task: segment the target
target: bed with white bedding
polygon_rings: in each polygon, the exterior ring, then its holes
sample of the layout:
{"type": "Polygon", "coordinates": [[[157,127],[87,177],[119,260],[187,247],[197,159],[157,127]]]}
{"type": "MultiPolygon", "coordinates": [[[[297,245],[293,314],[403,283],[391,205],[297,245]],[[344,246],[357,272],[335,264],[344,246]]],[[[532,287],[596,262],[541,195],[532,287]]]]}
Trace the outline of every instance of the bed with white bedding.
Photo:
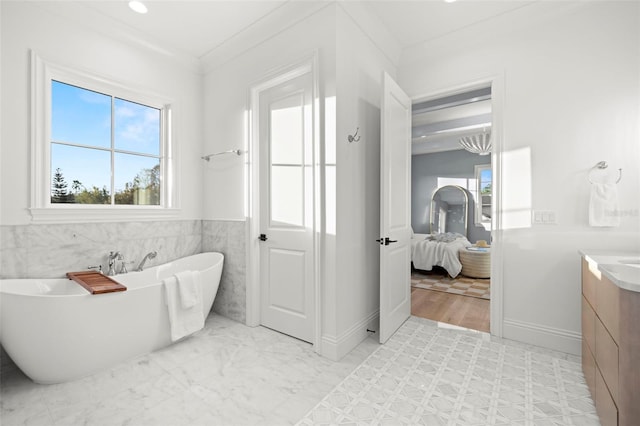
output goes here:
{"type": "Polygon", "coordinates": [[[451,277],[456,277],[460,272],[462,268],[458,253],[461,248],[465,248],[472,245],[467,238],[460,234],[452,233],[447,233],[443,234],[413,234],[411,243],[412,249],[412,260],[413,266],[417,269],[431,271],[434,265],[442,267],[447,271],[451,277]]]}

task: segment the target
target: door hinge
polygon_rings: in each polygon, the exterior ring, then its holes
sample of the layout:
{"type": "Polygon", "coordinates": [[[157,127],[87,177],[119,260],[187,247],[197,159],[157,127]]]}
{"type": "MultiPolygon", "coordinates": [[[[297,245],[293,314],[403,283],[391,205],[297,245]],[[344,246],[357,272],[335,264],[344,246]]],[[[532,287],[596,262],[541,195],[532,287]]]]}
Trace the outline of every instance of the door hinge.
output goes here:
{"type": "Polygon", "coordinates": [[[267,241],[268,238],[267,238],[266,234],[260,234],[258,238],[261,241],[267,241]]]}

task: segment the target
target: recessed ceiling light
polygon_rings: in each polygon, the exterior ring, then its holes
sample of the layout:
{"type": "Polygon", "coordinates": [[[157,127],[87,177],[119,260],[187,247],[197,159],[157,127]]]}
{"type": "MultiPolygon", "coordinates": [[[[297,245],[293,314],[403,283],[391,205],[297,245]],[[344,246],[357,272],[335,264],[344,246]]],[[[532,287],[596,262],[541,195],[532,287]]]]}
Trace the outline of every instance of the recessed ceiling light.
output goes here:
{"type": "Polygon", "coordinates": [[[447,3],[452,3],[456,1],[457,0],[443,0],[447,3]]]}
{"type": "Polygon", "coordinates": [[[138,13],[144,14],[147,13],[148,9],[147,8],[141,1],[133,0],[134,1],[129,1],[128,6],[133,10],[138,13]]]}

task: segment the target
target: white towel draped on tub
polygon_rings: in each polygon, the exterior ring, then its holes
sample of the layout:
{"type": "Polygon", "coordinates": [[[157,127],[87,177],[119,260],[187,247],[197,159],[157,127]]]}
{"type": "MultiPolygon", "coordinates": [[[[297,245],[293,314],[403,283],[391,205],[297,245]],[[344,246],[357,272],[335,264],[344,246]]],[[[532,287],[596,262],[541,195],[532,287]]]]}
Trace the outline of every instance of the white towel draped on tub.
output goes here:
{"type": "Polygon", "coordinates": [[[595,227],[614,227],[620,225],[620,218],[618,212],[618,204],[617,185],[614,183],[592,183],[589,207],[589,225],[595,227]]]}
{"type": "Polygon", "coordinates": [[[204,324],[204,314],[202,306],[202,292],[200,291],[199,272],[193,272],[188,276],[180,274],[180,280],[177,275],[167,278],[163,281],[165,292],[170,324],[172,341],[175,341],[203,328],[204,324]],[[186,286],[183,283],[189,282],[186,286]],[[195,303],[192,301],[195,297],[195,303]]]}
{"type": "Polygon", "coordinates": [[[178,285],[182,308],[189,308],[194,306],[198,303],[202,303],[199,290],[199,271],[185,271],[174,274],[178,281],[178,285]]]}

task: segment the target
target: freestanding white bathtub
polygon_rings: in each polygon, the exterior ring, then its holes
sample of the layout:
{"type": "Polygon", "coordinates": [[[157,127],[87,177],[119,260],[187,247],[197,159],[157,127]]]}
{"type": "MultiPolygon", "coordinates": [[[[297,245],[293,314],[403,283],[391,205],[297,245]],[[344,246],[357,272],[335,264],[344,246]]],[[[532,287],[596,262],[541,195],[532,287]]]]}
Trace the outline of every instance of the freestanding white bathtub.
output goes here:
{"type": "Polygon", "coordinates": [[[68,279],[10,279],[0,280],[0,342],[6,351],[22,371],[35,382],[47,384],[64,382],[89,375],[136,356],[148,353],[171,344],[169,320],[162,281],[178,272],[188,270],[199,271],[201,275],[204,316],[209,313],[219,286],[224,258],[221,253],[200,253],[141,271],[118,275],[113,278],[127,287],[127,291],[93,295],[78,284],[68,279]]]}

